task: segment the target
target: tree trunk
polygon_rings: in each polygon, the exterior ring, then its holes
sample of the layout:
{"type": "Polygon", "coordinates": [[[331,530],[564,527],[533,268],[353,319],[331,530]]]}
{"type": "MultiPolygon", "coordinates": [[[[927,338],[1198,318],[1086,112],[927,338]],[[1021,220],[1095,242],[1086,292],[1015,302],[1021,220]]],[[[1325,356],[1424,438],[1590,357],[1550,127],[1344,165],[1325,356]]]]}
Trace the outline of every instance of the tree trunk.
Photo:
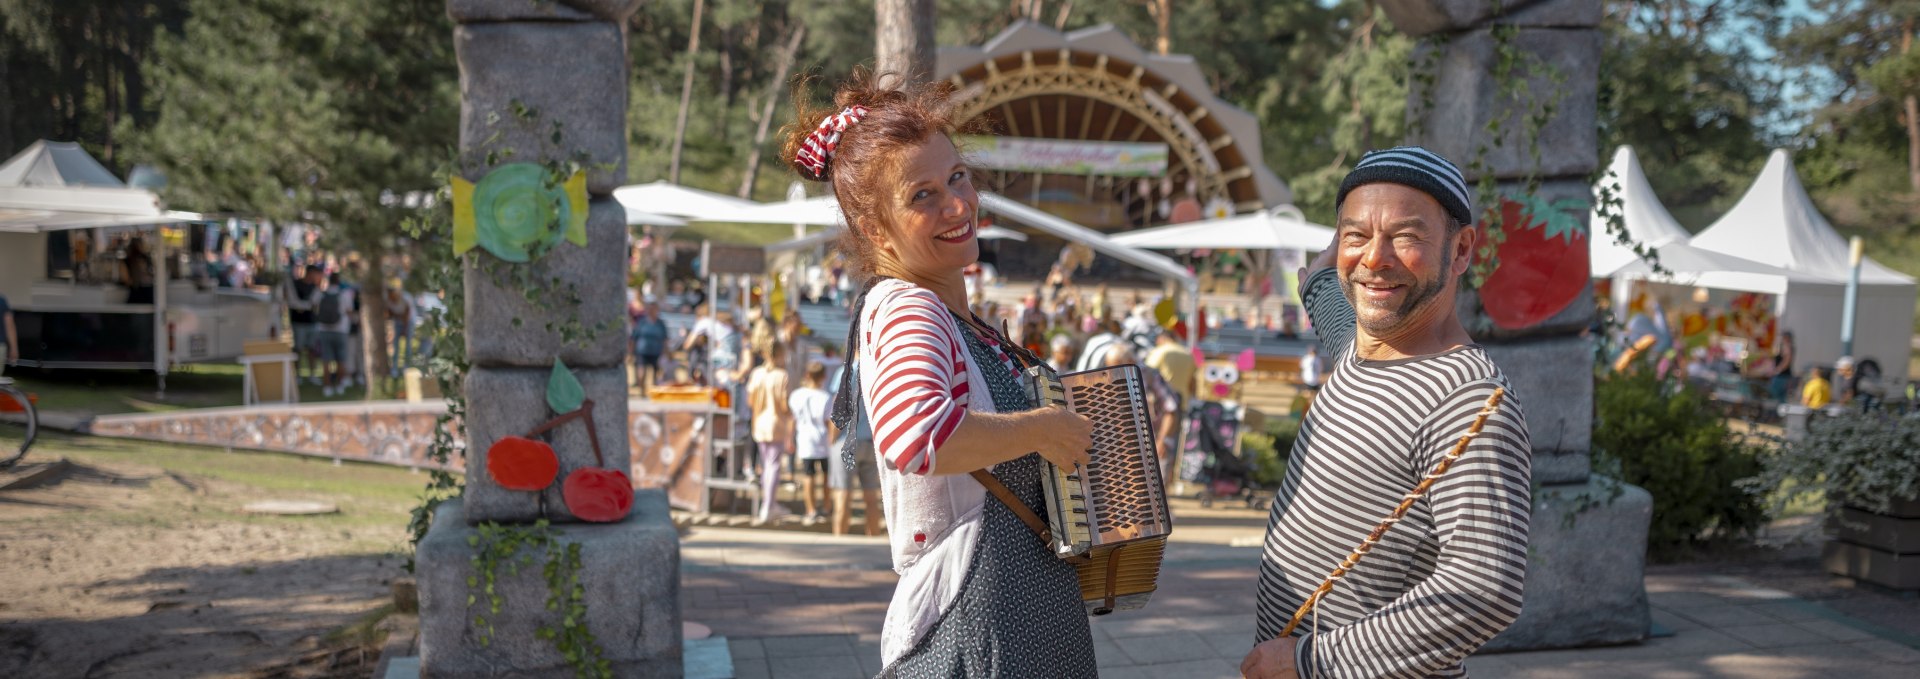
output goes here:
{"type": "MultiPolygon", "coordinates": [[[[1910,92],[1903,98],[1904,114],[1909,145],[1908,156],[1909,163],[1910,185],[1913,192],[1920,195],[1920,99],[1910,92]]],[[[1915,19],[1909,18],[1904,22],[1901,46],[1902,56],[1911,54],[1915,34],[1915,19]]]]}
{"type": "Polygon", "coordinates": [[[1156,53],[1163,55],[1170,55],[1170,40],[1171,0],[1150,0],[1152,13],[1156,21],[1157,35],[1155,46],[1156,53]]]}
{"type": "Polygon", "coordinates": [[[876,0],[876,73],[885,74],[890,73],[902,78],[902,84],[926,82],[931,79],[935,65],[934,50],[935,4],[933,0],[876,0]]]}
{"type": "Polygon", "coordinates": [[[691,30],[683,81],[683,88],[676,123],[676,129],[671,153],[669,179],[671,184],[680,184],[681,161],[694,77],[696,56],[698,51],[701,23],[705,0],[695,0],[691,30]]]}
{"type": "Polygon", "coordinates": [[[381,248],[362,251],[369,253],[359,286],[362,294],[361,311],[363,354],[365,361],[363,378],[366,383],[365,396],[366,400],[378,400],[388,397],[388,377],[391,371],[389,321],[386,304],[386,280],[383,272],[381,248]]]}
{"type": "Polygon", "coordinates": [[[763,154],[764,147],[781,92],[781,87],[788,75],[803,43],[806,30],[805,25],[799,25],[794,28],[788,41],[778,56],[773,78],[769,84],[750,152],[744,177],[738,192],[738,197],[750,199],[763,154]]]}

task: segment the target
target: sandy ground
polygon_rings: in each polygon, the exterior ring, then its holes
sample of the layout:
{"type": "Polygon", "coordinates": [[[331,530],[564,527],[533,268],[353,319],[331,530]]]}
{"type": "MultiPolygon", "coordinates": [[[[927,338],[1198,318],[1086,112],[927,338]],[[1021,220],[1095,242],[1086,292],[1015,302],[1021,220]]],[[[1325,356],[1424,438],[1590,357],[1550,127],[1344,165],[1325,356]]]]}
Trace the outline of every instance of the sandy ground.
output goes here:
{"type": "Polygon", "coordinates": [[[377,657],[377,639],[341,639],[336,631],[374,615],[390,602],[389,582],[399,574],[399,558],[368,549],[368,545],[399,541],[400,528],[359,527],[344,518],[254,517],[237,511],[244,503],[287,495],[223,479],[169,471],[155,466],[78,458],[71,472],[42,487],[0,491],[0,677],[203,677],[366,676],[375,658],[360,656],[369,641],[377,657]]]}

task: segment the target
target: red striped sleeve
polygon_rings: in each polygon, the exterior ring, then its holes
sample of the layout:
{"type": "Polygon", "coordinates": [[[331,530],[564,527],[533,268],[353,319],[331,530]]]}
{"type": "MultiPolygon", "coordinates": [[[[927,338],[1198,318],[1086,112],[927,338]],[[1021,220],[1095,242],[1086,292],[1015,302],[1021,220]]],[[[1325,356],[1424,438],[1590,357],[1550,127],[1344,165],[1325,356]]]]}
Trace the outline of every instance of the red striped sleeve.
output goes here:
{"type": "Polygon", "coordinates": [[[862,377],[861,384],[878,452],[899,471],[925,475],[933,470],[935,453],[957,429],[966,412],[967,380],[963,346],[949,314],[934,294],[924,289],[900,286],[868,296],[871,312],[866,314],[868,346],[876,366],[875,375],[862,377]]]}

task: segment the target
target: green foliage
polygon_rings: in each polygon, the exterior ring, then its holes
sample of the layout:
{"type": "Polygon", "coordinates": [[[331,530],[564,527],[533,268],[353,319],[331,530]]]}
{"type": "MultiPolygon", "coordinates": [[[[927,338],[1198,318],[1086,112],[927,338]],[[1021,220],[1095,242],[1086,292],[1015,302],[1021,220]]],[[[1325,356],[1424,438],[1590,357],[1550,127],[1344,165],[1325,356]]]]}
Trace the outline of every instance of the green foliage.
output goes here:
{"type": "Polygon", "coordinates": [[[1747,537],[1769,519],[1761,496],[1749,492],[1739,481],[1760,472],[1759,448],[1734,434],[1716,414],[1706,393],[1679,382],[1658,378],[1650,368],[1618,373],[1608,372],[1596,380],[1594,398],[1597,414],[1592,440],[1595,471],[1649,490],[1654,502],[1648,549],[1655,558],[1671,559],[1712,541],[1747,537]]]}
{"type": "Polygon", "coordinates": [[[1241,450],[1243,458],[1252,465],[1254,482],[1265,487],[1277,487],[1284,477],[1286,466],[1299,431],[1301,419],[1290,417],[1275,417],[1268,421],[1263,431],[1244,431],[1241,435],[1241,450]]]}
{"type": "MultiPolygon", "coordinates": [[[[1816,416],[1809,422],[1807,434],[1801,439],[1781,441],[1772,452],[1762,457],[1763,471],[1745,482],[1759,493],[1785,489],[1776,499],[1783,506],[1794,499],[1844,499],[1844,504],[1884,513],[1889,512],[1893,502],[1920,498],[1920,419],[1877,413],[1852,412],[1832,417],[1816,416]]],[[[1843,506],[1843,502],[1825,502],[1827,512],[1834,514],[1843,506]]]]}
{"type": "Polygon", "coordinates": [[[1602,25],[1606,41],[1599,76],[1599,135],[1603,163],[1614,148],[1625,143],[1634,148],[1663,203],[1682,224],[1696,231],[1706,226],[1737,200],[1765,160],[1767,151],[1783,142],[1765,127],[1785,103],[1779,98],[1780,76],[1767,57],[1754,53],[1755,41],[1720,38],[1733,33],[1765,34],[1770,28],[1772,11],[1767,0],[1733,0],[1717,11],[1695,15],[1699,8],[1680,0],[1632,3],[1616,0],[1602,25]],[[1676,21],[1675,12],[1687,14],[1684,21],[1676,21]]]}
{"type": "Polygon", "coordinates": [[[500,576],[516,577],[523,567],[532,567],[537,553],[545,555],[540,571],[550,593],[543,607],[558,619],[558,623],[540,624],[535,633],[538,638],[551,641],[581,679],[612,678],[611,664],[585,624],[587,611],[584,586],[580,579],[581,547],[578,543],[562,543],[557,538],[562,534],[543,519],[529,525],[483,522],[475,526],[467,543],[475,550],[470,560],[467,606],[470,610],[484,601],[484,611],[474,614],[473,625],[483,646],[491,644],[494,629],[491,622],[502,610],[505,602],[498,590],[500,576]]]}
{"type": "Polygon", "coordinates": [[[123,178],[135,161],[124,153],[115,131],[124,123],[145,124],[153,119],[147,81],[155,36],[178,26],[184,20],[187,0],[0,0],[0,156],[12,154],[39,138],[80,142],[85,149],[123,178]]]}

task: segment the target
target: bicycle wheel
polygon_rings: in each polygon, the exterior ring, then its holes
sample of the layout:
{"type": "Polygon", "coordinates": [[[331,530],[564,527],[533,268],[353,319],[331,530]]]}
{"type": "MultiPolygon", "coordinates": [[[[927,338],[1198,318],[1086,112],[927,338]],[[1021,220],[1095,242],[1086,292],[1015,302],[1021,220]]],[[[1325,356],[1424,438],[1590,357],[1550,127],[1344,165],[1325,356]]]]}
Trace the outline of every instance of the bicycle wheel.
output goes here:
{"type": "Polygon", "coordinates": [[[7,384],[0,384],[0,469],[11,467],[24,456],[34,441],[37,431],[37,414],[32,403],[25,394],[7,384]]]}

